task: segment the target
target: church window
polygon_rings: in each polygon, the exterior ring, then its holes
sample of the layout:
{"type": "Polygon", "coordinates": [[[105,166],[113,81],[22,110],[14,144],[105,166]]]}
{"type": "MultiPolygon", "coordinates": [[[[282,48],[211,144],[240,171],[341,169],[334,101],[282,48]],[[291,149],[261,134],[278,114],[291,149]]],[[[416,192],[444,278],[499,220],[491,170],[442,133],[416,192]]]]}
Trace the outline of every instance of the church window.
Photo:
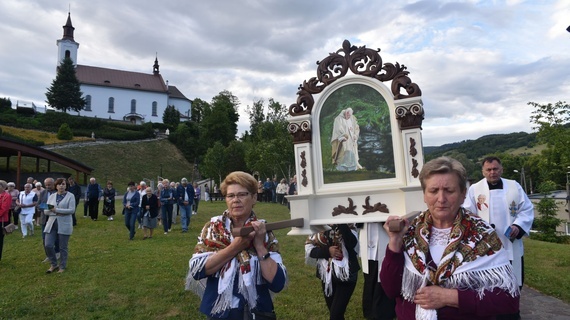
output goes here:
{"type": "Polygon", "coordinates": [[[109,97],[108,104],[108,113],[114,113],[114,97],[109,97]]]}
{"type": "Polygon", "coordinates": [[[71,56],[70,51],[68,50],[65,51],[65,56],[66,58],[70,58],[71,56]]]}
{"type": "Polygon", "coordinates": [[[136,99],[132,99],[131,102],[131,113],[136,113],[136,99]]]}
{"type": "Polygon", "coordinates": [[[152,103],[152,116],[157,116],[157,103],[158,102],[154,101],[152,103]]]}
{"type": "Polygon", "coordinates": [[[84,110],[87,111],[91,111],[91,99],[92,101],[91,95],[86,95],[85,99],[86,103],[84,107],[84,110]]]}

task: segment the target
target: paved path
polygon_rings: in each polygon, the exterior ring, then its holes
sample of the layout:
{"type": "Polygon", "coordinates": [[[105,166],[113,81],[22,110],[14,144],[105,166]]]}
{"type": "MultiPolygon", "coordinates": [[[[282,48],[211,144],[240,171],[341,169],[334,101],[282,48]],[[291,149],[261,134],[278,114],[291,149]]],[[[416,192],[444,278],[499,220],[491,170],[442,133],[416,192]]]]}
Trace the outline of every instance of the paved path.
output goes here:
{"type": "Polygon", "coordinates": [[[521,315],[522,320],[570,320],[570,304],[564,302],[556,298],[545,295],[525,285],[522,291],[520,303],[521,315]]]}

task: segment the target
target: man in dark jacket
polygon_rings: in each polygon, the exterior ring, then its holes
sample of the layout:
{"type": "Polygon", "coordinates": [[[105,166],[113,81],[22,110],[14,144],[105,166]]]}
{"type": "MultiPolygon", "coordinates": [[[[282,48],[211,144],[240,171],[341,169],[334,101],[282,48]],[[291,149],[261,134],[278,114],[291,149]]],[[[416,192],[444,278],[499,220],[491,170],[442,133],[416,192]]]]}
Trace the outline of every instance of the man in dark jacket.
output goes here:
{"type": "Polygon", "coordinates": [[[101,198],[102,193],[102,189],[94,177],[90,177],[90,183],[87,187],[87,197],[89,204],[89,215],[93,221],[97,221],[98,216],[98,212],[99,202],[101,198]]]}
{"type": "Polygon", "coordinates": [[[187,232],[189,226],[192,213],[192,206],[195,194],[193,186],[189,184],[187,178],[181,178],[181,184],[177,187],[177,191],[178,203],[180,211],[182,228],[182,232],[187,232]]]}

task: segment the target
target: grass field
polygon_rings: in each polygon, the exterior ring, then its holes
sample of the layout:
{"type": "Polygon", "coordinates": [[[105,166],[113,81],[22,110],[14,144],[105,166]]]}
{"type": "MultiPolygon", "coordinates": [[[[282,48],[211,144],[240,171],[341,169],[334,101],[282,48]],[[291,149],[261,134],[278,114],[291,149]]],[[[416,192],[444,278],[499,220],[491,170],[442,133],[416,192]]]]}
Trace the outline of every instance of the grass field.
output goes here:
{"type": "MultiPolygon", "coordinates": [[[[225,202],[200,203],[199,215],[193,216],[189,233],[180,233],[180,224],[173,225],[173,233],[164,236],[161,227],[157,228],[154,238],[142,241],[142,230],[138,232],[134,241],[128,241],[128,232],[124,225],[123,216],[117,215],[115,221],[107,221],[103,218],[96,222],[83,218],[83,203],[78,206],[78,222],[70,241],[70,255],[65,274],[44,274],[49,265],[41,263],[44,254],[38,227],[34,236],[23,239],[19,230],[5,238],[3,258],[0,262],[0,273],[3,277],[0,293],[0,319],[206,319],[199,311],[199,298],[192,293],[184,291],[184,281],[198,233],[211,216],[220,214],[225,208],[225,202]]],[[[117,190],[123,190],[129,180],[140,181],[143,177],[154,178],[162,169],[165,177],[176,180],[183,176],[191,178],[192,165],[183,159],[179,151],[167,140],[149,142],[97,146],[57,149],[58,153],[68,156],[96,168],[94,174],[101,183],[106,179],[114,179],[117,190]]],[[[277,230],[277,235],[289,278],[289,286],[275,297],[274,301],[278,319],[328,319],[328,313],[321,290],[320,280],[316,278],[314,268],[304,265],[304,236],[286,236],[287,230],[277,230]]],[[[570,303],[570,250],[568,245],[547,243],[525,239],[526,284],[540,291],[570,303]]],[[[254,209],[259,216],[271,222],[290,218],[287,207],[275,204],[258,203],[254,209]]],[[[360,274],[355,292],[346,312],[346,319],[362,319],[361,302],[363,278],[360,274]]]]}
{"type": "MultiPolygon", "coordinates": [[[[55,133],[37,130],[26,129],[18,128],[7,126],[0,125],[0,128],[5,132],[24,139],[39,141],[43,141],[47,145],[52,144],[67,143],[71,141],[57,139],[57,133],[55,133]]],[[[87,137],[86,137],[75,137],[71,140],[75,142],[80,141],[90,141],[95,140],[87,137]]]]}
{"type": "MultiPolygon", "coordinates": [[[[44,274],[49,264],[40,262],[45,258],[38,226],[34,236],[23,239],[19,230],[5,238],[4,254],[0,266],[0,271],[5,280],[0,290],[0,319],[206,319],[198,310],[200,300],[193,293],[184,291],[184,281],[197,236],[205,222],[213,215],[221,214],[225,207],[225,202],[208,203],[201,201],[198,215],[193,216],[189,233],[181,233],[180,224],[174,225],[171,233],[164,235],[160,225],[152,239],[142,240],[142,230],[136,233],[135,241],[128,241],[128,232],[123,223],[123,217],[119,214],[113,222],[103,218],[98,221],[83,218],[83,204],[78,205],[78,223],[70,240],[70,253],[65,274],[44,274]]],[[[275,296],[276,311],[280,319],[328,319],[327,311],[314,268],[304,265],[304,236],[286,236],[287,230],[276,231],[289,275],[289,285],[283,292],[275,296]]],[[[259,216],[270,221],[289,219],[289,214],[285,205],[260,203],[254,207],[259,216]]],[[[347,313],[347,319],[361,319],[360,299],[362,278],[347,313]]]]}
{"type": "MultiPolygon", "coordinates": [[[[45,258],[38,228],[34,236],[23,239],[19,230],[5,238],[4,254],[0,267],[4,280],[0,290],[0,319],[206,319],[198,310],[200,300],[193,293],[184,291],[184,284],[188,263],[200,229],[210,217],[221,213],[225,207],[224,202],[208,203],[201,201],[199,214],[193,217],[189,233],[180,233],[180,224],[175,224],[171,233],[164,235],[161,227],[157,228],[153,239],[142,240],[142,231],[136,232],[135,241],[130,241],[121,215],[116,216],[115,221],[83,219],[83,204],[78,207],[78,222],[70,241],[70,253],[67,271],[63,274],[44,274],[49,265],[40,262],[45,258]]],[[[289,277],[289,286],[274,297],[276,311],[280,319],[328,319],[328,312],[314,268],[304,265],[304,236],[287,236],[288,229],[276,231],[289,277]]],[[[534,241],[526,239],[526,284],[548,294],[570,303],[570,294],[566,288],[570,287],[570,251],[567,246],[534,241]]],[[[258,215],[270,221],[289,219],[287,207],[275,204],[259,203],[254,208],[258,215]]],[[[347,319],[362,319],[361,300],[363,278],[360,274],[357,287],[345,315],[347,319]]]]}

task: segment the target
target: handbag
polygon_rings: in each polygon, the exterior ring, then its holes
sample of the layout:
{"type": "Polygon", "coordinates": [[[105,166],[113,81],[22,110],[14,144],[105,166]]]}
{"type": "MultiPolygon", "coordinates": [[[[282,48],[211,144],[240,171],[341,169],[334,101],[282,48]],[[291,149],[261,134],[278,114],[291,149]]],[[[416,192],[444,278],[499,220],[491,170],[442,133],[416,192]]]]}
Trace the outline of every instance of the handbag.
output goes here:
{"type": "Polygon", "coordinates": [[[9,224],[5,226],[3,226],[2,231],[4,235],[9,234],[10,234],[16,229],[16,225],[15,225],[12,223],[9,224]]]}

